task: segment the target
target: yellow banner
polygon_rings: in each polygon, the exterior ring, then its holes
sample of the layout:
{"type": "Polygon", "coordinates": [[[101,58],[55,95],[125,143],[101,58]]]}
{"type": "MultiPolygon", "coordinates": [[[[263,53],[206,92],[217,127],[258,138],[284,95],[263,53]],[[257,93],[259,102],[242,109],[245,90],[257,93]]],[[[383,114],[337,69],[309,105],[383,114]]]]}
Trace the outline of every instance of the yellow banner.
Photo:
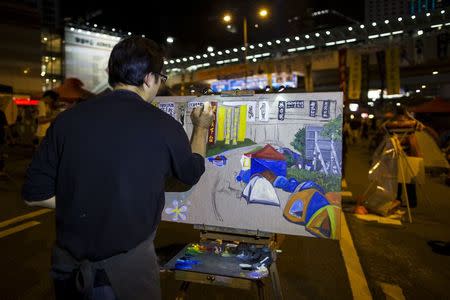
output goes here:
{"type": "Polygon", "coordinates": [[[399,64],[400,56],[399,47],[391,47],[386,50],[386,56],[385,60],[386,64],[386,86],[388,95],[396,94],[400,94],[400,68],[399,64]]]}
{"type": "Polygon", "coordinates": [[[361,81],[362,77],[361,60],[361,54],[354,52],[348,54],[349,77],[348,94],[348,98],[354,100],[359,100],[361,95],[361,81]]]}

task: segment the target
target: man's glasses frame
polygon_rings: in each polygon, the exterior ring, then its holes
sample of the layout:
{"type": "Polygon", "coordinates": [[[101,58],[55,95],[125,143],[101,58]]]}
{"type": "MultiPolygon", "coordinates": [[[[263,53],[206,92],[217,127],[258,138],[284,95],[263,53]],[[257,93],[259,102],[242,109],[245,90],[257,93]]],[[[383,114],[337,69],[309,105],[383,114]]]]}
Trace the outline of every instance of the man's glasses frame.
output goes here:
{"type": "Polygon", "coordinates": [[[168,77],[168,75],[157,72],[154,72],[154,74],[156,74],[160,76],[162,84],[163,83],[165,83],[167,81],[168,77]]]}

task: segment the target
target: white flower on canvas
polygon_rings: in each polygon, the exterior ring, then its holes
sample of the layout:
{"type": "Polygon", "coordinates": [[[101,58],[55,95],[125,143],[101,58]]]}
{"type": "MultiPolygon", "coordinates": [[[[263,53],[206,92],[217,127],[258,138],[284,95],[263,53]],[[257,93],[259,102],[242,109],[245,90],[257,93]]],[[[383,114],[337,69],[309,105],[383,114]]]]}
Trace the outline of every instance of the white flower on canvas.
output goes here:
{"type": "Polygon", "coordinates": [[[182,205],[178,200],[174,200],[172,203],[172,206],[174,207],[169,207],[165,209],[165,213],[172,216],[172,220],[175,221],[185,221],[186,219],[186,214],[184,214],[188,211],[188,207],[186,205],[182,205]]]}

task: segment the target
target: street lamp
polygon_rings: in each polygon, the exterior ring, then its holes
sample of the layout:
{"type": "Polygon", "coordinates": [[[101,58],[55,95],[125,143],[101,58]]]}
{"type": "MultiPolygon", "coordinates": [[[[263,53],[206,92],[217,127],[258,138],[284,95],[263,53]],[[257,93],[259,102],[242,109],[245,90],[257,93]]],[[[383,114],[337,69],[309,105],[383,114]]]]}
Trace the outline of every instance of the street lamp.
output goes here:
{"type": "MultiPolygon", "coordinates": [[[[244,51],[244,60],[247,65],[247,59],[248,39],[247,27],[248,28],[247,22],[247,18],[245,15],[243,18],[243,32],[244,46],[245,50],[244,51]]],[[[268,17],[269,11],[265,8],[261,8],[258,12],[259,17],[264,18],[268,17]]],[[[228,13],[226,13],[223,17],[223,21],[226,23],[230,23],[232,19],[232,15],[228,13]]],[[[230,24],[226,25],[229,26],[229,25],[230,24]]]]}

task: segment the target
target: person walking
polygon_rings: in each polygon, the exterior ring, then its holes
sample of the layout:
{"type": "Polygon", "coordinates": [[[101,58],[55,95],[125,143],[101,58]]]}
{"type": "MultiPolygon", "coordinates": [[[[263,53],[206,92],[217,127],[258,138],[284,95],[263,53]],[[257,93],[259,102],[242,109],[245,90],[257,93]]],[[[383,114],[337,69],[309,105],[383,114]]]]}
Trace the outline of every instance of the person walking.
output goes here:
{"type": "Polygon", "coordinates": [[[42,141],[45,136],[47,131],[50,126],[51,122],[56,118],[55,109],[55,104],[59,97],[57,93],[50,90],[45,92],[38,103],[37,110],[37,127],[35,135],[37,140],[36,142],[38,146],[42,141]]]}

